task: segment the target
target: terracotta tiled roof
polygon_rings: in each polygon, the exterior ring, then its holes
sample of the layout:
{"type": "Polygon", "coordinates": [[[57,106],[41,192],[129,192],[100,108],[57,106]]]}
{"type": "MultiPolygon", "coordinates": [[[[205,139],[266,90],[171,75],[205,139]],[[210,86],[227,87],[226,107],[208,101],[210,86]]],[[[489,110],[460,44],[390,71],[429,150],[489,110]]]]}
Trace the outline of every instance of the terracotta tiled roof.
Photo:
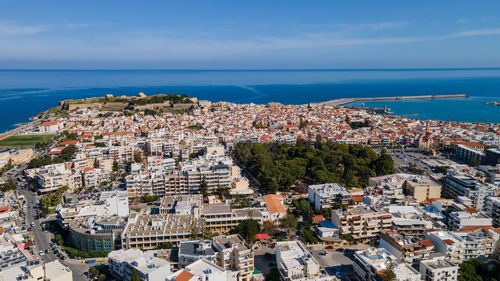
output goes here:
{"type": "Polygon", "coordinates": [[[183,271],[173,279],[176,281],[189,281],[194,275],[186,270],[183,270],[183,271]]]}
{"type": "Polygon", "coordinates": [[[315,223],[323,221],[325,221],[325,218],[321,215],[315,215],[312,219],[313,222],[315,223]]]}
{"type": "Polygon", "coordinates": [[[442,241],[449,245],[453,245],[454,243],[455,242],[449,239],[446,239],[442,241]]]}
{"type": "Polygon", "coordinates": [[[420,241],[426,248],[431,247],[435,246],[434,245],[430,240],[426,239],[420,241]]]}
{"type": "Polygon", "coordinates": [[[280,195],[272,194],[268,194],[263,197],[264,200],[268,209],[271,214],[280,213],[286,213],[286,211],[283,205],[280,200],[283,197],[280,195]]]}
{"type": "Polygon", "coordinates": [[[49,126],[56,125],[60,122],[58,121],[49,121],[47,122],[43,122],[45,123],[40,124],[40,126],[49,126]]]}

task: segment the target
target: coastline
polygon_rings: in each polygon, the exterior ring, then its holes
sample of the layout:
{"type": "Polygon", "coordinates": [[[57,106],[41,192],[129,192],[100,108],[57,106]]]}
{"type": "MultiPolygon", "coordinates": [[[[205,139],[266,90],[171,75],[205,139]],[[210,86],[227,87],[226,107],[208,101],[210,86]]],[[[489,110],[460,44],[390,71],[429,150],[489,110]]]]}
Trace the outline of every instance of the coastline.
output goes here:
{"type": "MultiPolygon", "coordinates": [[[[314,106],[346,106],[346,105],[354,102],[375,101],[388,101],[405,100],[428,99],[437,99],[460,98],[465,98],[470,96],[467,94],[441,94],[439,95],[425,95],[403,96],[381,97],[374,97],[352,98],[344,98],[334,99],[322,102],[316,103],[309,103],[309,105],[314,106]]],[[[16,128],[7,131],[0,134],[0,140],[16,134],[21,130],[28,126],[33,126],[37,122],[31,118],[29,118],[33,120],[29,122],[16,124],[16,128]]],[[[372,108],[362,108],[364,109],[377,111],[378,112],[384,109],[372,108]]],[[[408,116],[415,116],[418,114],[412,114],[408,116]]],[[[42,112],[46,112],[48,109],[42,112]]],[[[59,102],[64,102],[64,100],[59,102]]]]}

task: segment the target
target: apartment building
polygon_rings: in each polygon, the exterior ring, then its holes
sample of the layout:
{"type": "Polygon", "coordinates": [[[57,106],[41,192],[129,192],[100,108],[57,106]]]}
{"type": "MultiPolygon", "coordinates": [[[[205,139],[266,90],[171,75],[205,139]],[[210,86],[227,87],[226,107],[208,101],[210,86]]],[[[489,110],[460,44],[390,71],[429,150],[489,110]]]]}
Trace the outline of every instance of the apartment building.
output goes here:
{"type": "Polygon", "coordinates": [[[200,217],[200,211],[202,207],[202,199],[203,199],[201,194],[191,194],[189,195],[184,195],[166,196],[161,199],[159,210],[160,214],[164,214],[171,213],[182,215],[190,215],[188,214],[194,215],[195,219],[200,217]]]}
{"type": "Polygon", "coordinates": [[[421,261],[419,269],[421,275],[421,279],[427,281],[454,281],[458,279],[458,273],[459,267],[458,265],[447,260],[443,257],[434,257],[434,258],[426,260],[421,261]]]}
{"type": "Polygon", "coordinates": [[[381,275],[386,270],[391,268],[395,275],[395,280],[404,281],[420,281],[420,273],[405,263],[399,264],[396,258],[383,248],[376,249],[372,248],[368,249],[355,252],[354,257],[353,269],[355,278],[360,281],[377,281],[381,280],[381,275]]]}
{"type": "Polygon", "coordinates": [[[177,244],[182,241],[190,239],[193,231],[198,229],[201,230],[202,226],[201,221],[194,218],[193,215],[157,214],[142,214],[132,213],[129,217],[128,222],[121,235],[122,249],[135,249],[139,248],[144,249],[154,249],[167,242],[177,244]]]}
{"type": "Polygon", "coordinates": [[[468,227],[488,227],[492,226],[492,218],[487,217],[480,213],[474,213],[463,211],[458,211],[456,212],[451,212],[448,217],[448,225],[451,230],[460,230],[464,229],[468,227]]]}
{"type": "Polygon", "coordinates": [[[218,188],[223,187],[230,187],[232,182],[231,175],[231,170],[229,166],[225,164],[217,164],[213,165],[207,164],[200,164],[202,165],[190,166],[181,166],[181,170],[184,176],[186,176],[189,190],[193,193],[199,192],[199,187],[204,180],[207,184],[209,192],[215,192],[218,188]]]}
{"type": "MultiPolygon", "coordinates": [[[[483,163],[487,165],[495,166],[499,164],[500,164],[500,149],[496,148],[492,149],[487,149],[485,152],[485,156],[483,159],[483,163]]],[[[500,138],[497,137],[497,140],[500,141],[500,138]]]]}
{"type": "Polygon", "coordinates": [[[99,185],[103,182],[108,181],[110,180],[110,176],[112,172],[111,170],[100,169],[98,168],[92,168],[88,167],[84,169],[83,170],[83,182],[84,186],[89,187],[99,187],[99,185]]]}
{"type": "Polygon", "coordinates": [[[204,222],[204,227],[213,233],[224,233],[231,230],[236,229],[239,223],[249,218],[254,219],[262,223],[264,219],[269,219],[269,214],[260,209],[256,208],[231,209],[230,205],[226,204],[217,204],[213,205],[204,206],[201,210],[201,217],[204,222]]]}
{"type": "Polygon", "coordinates": [[[165,195],[169,195],[188,194],[196,192],[198,192],[198,188],[193,192],[189,189],[188,180],[187,176],[183,175],[177,171],[174,172],[165,176],[165,195]]]}
{"type": "Polygon", "coordinates": [[[64,186],[68,186],[70,189],[74,189],[79,188],[83,186],[82,181],[82,177],[81,173],[72,171],[69,163],[60,163],[43,166],[39,168],[31,169],[27,171],[28,176],[38,185],[38,192],[43,194],[44,193],[51,192],[56,190],[64,186]]]}
{"type": "MultiPolygon", "coordinates": [[[[463,144],[458,144],[451,147],[454,148],[455,152],[455,157],[467,163],[472,163],[470,162],[476,161],[477,164],[481,163],[485,155],[484,151],[463,144]]],[[[481,145],[479,146],[483,147],[485,146],[481,145]]]]}
{"type": "Polygon", "coordinates": [[[163,259],[156,257],[154,252],[147,252],[137,249],[129,249],[127,250],[119,250],[113,251],[108,254],[108,269],[112,276],[113,276],[119,280],[131,281],[132,270],[135,269],[141,280],[148,281],[164,281],[166,276],[171,275],[171,267],[170,263],[163,259]]]}
{"type": "Polygon", "coordinates": [[[424,213],[418,208],[414,206],[399,206],[391,205],[387,208],[389,213],[393,216],[393,228],[400,234],[404,236],[413,237],[423,237],[423,233],[428,229],[432,229],[434,227],[433,223],[429,220],[424,218],[424,213]]]}
{"type": "Polygon", "coordinates": [[[374,208],[364,205],[360,205],[355,207],[342,210],[338,210],[332,213],[332,221],[339,229],[341,235],[350,234],[355,239],[363,239],[377,236],[382,230],[390,230],[393,219],[391,214],[383,210],[375,210],[374,208]]]}
{"type": "Polygon", "coordinates": [[[384,248],[393,255],[400,261],[411,264],[418,264],[419,260],[427,259],[429,255],[434,247],[434,245],[431,241],[426,239],[422,239],[415,237],[410,238],[393,231],[383,231],[380,235],[379,248],[384,248]]]}
{"type": "Polygon", "coordinates": [[[237,281],[237,276],[236,272],[228,271],[221,267],[213,263],[203,259],[201,259],[187,266],[183,269],[181,269],[172,274],[167,276],[165,280],[170,281],[201,281],[199,280],[208,281],[237,281]]]}
{"type": "Polygon", "coordinates": [[[446,177],[445,183],[443,187],[443,197],[447,198],[456,199],[461,196],[467,197],[471,203],[471,207],[481,211],[485,208],[485,202],[487,197],[495,196],[495,186],[487,183],[483,183],[476,179],[470,176],[464,175],[451,175],[446,177]]]}
{"type": "Polygon", "coordinates": [[[486,232],[482,230],[471,232],[454,232],[444,231],[430,232],[426,233],[425,238],[430,240],[435,246],[435,250],[443,254],[450,262],[458,264],[471,259],[479,257],[488,257],[493,254],[495,247],[495,239],[492,232],[486,232]]]}
{"type": "Polygon", "coordinates": [[[125,145],[127,146],[113,146],[109,148],[108,153],[109,157],[114,160],[118,161],[120,163],[130,163],[133,161],[134,151],[134,147],[130,145],[125,145]]]}
{"type": "Polygon", "coordinates": [[[485,214],[492,219],[492,225],[495,227],[500,227],[500,197],[488,197],[486,201],[485,214]]]}
{"type": "Polygon", "coordinates": [[[305,246],[299,241],[285,241],[276,243],[276,261],[281,280],[285,281],[306,280],[331,280],[335,277],[329,277],[324,275],[318,261],[310,254],[305,246]]]}
{"type": "Polygon", "coordinates": [[[222,236],[212,238],[213,246],[219,254],[218,263],[224,269],[238,272],[238,281],[251,281],[254,268],[254,251],[244,240],[238,233],[234,235],[222,236]]]}
{"type": "Polygon", "coordinates": [[[195,240],[193,241],[181,241],[179,244],[178,256],[179,262],[179,267],[183,268],[201,259],[214,263],[218,263],[218,253],[214,249],[211,240],[195,240]]]}
{"type": "Polygon", "coordinates": [[[388,175],[378,177],[370,178],[370,186],[386,186],[391,187],[387,189],[396,189],[401,188],[405,194],[413,196],[418,202],[421,202],[433,198],[441,198],[441,185],[433,180],[429,176],[416,175],[401,173],[396,174],[388,175]]]}
{"type": "Polygon", "coordinates": [[[344,187],[337,183],[327,183],[329,184],[311,185],[308,188],[308,196],[309,202],[313,203],[316,210],[325,209],[331,208],[334,203],[347,204],[350,202],[350,192],[344,187]]]}

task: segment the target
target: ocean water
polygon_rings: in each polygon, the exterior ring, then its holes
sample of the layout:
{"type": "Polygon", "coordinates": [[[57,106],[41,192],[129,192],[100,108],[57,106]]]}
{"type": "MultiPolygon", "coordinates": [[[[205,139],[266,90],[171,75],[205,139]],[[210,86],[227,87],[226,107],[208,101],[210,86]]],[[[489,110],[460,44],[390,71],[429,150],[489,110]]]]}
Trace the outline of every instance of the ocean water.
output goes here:
{"type": "Polygon", "coordinates": [[[439,94],[470,94],[468,98],[457,99],[365,102],[365,106],[382,107],[386,105],[397,114],[419,114],[411,118],[450,120],[473,122],[500,122],[500,106],[485,105],[484,102],[500,100],[500,68],[498,69],[437,69],[375,70],[182,70],[0,70],[0,132],[12,129],[16,123],[27,122],[28,118],[56,105],[59,100],[99,96],[107,94],[124,95],[134,95],[141,91],[149,95],[164,93],[184,94],[214,101],[228,101],[238,103],[266,103],[274,101],[289,104],[301,104],[324,101],[339,98],[439,94]]]}

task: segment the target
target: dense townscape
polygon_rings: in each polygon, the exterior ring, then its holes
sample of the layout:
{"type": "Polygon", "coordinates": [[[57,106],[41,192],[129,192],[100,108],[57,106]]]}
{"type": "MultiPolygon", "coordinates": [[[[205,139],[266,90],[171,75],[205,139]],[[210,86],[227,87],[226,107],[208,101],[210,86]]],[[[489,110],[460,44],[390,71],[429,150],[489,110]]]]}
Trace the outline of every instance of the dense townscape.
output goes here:
{"type": "Polygon", "coordinates": [[[16,129],[0,141],[0,217],[0,280],[44,280],[251,281],[402,280],[406,281],[429,280],[500,280],[500,124],[411,119],[361,108],[323,104],[285,105],[279,103],[257,104],[214,103],[181,95],[148,96],[141,93],[134,97],[106,97],[61,102],[57,107],[41,113],[30,123],[16,129]]]}

